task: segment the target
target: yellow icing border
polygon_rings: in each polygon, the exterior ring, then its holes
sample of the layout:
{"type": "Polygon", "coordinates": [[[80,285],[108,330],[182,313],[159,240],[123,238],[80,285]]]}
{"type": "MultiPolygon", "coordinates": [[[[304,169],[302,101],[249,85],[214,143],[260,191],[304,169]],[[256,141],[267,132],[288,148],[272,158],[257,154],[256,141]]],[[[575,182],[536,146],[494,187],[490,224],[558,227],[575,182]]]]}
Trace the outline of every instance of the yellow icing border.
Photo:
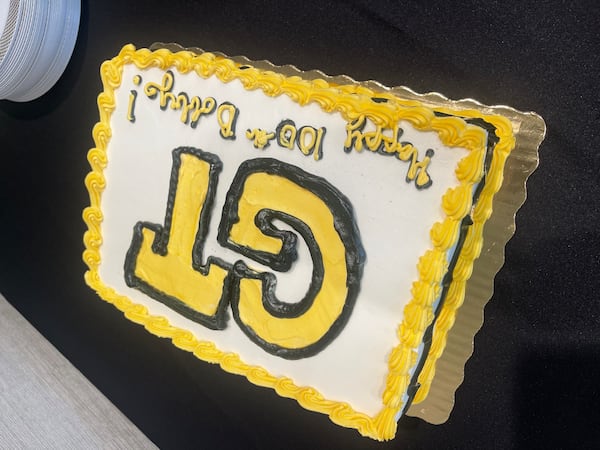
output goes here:
{"type": "Polygon", "coordinates": [[[240,71],[241,64],[224,57],[208,53],[197,54],[187,51],[173,53],[165,49],[153,51],[126,45],[116,57],[102,65],[101,72],[104,90],[98,97],[100,121],[94,126],[93,135],[96,147],[89,150],[88,159],[92,170],[84,179],[90,195],[90,206],[83,211],[83,218],[88,228],[84,235],[85,250],[82,258],[89,268],[84,279],[101,297],[121,310],[129,320],[141,324],[150,332],[160,337],[170,338],[175,346],[191,352],[200,359],[218,364],[228,372],[243,375],[254,384],[272,388],[281,396],[295,399],[304,408],[326,414],[337,424],[357,429],[362,435],[381,440],[394,438],[397,426],[397,416],[403,407],[402,398],[410,383],[410,370],[416,362],[417,350],[426,329],[433,319],[432,305],[439,295],[441,280],[447,267],[446,252],[457,242],[461,220],[470,213],[473,220],[453,273],[453,280],[434,329],[432,345],[424,366],[418,378],[421,385],[414,402],[422,401],[426,396],[435,372],[435,363],[443,351],[447,333],[464,298],[466,282],[470,276],[474,261],[481,252],[483,225],[491,214],[493,197],[502,184],[504,164],[515,142],[510,121],[503,117],[487,115],[475,110],[454,111],[443,108],[430,109],[414,101],[398,99],[389,93],[373,91],[361,85],[338,85],[321,79],[309,81],[251,67],[240,71]],[[106,181],[102,172],[107,164],[107,147],[111,137],[110,118],[115,106],[115,91],[121,84],[122,67],[127,64],[134,64],[139,68],[157,67],[161,69],[175,68],[181,73],[194,72],[203,79],[215,75],[223,83],[239,78],[247,90],[260,89],[268,96],[287,95],[301,105],[316,101],[323,110],[340,112],[348,121],[364,114],[377,125],[389,126],[404,119],[420,130],[436,131],[445,145],[466,148],[471,152],[459,162],[455,173],[461,184],[443,194],[442,205],[447,219],[434,225],[431,232],[432,247],[418,261],[419,280],[413,283],[412,298],[405,307],[403,319],[397,330],[399,344],[392,350],[388,364],[389,370],[382,399],[384,407],[374,417],[355,411],[348,403],[326,400],[315,388],[296,386],[290,378],[272,376],[265,368],[245,364],[237,354],[222,352],[212,342],[197,340],[190,331],[172,326],[165,317],[150,315],[146,307],[135,303],[104,284],[99,276],[102,213],[101,197],[106,181]],[[496,146],[483,190],[475,206],[471,205],[473,185],[481,179],[486,140],[485,133],[478,127],[470,125],[458,117],[435,117],[434,111],[470,118],[481,118],[494,125],[499,142],[496,146]],[[388,103],[376,103],[371,100],[373,96],[389,99],[388,103]]]}

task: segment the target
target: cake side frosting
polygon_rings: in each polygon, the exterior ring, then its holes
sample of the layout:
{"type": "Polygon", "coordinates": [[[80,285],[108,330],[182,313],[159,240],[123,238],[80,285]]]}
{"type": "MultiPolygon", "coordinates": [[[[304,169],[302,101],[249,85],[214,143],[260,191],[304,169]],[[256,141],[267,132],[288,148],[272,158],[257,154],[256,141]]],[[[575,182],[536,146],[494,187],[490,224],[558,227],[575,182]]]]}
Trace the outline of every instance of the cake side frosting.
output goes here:
{"type": "MultiPolygon", "coordinates": [[[[432,343],[426,360],[418,379],[419,387],[413,402],[418,403],[426,398],[435,373],[435,363],[440,358],[445,346],[447,334],[454,324],[455,316],[465,297],[466,285],[472,274],[473,263],[481,254],[484,224],[489,218],[493,209],[493,198],[502,185],[503,180],[505,163],[515,145],[512,127],[508,120],[500,116],[485,115],[485,120],[494,126],[498,141],[493,148],[493,157],[490,162],[490,166],[485,175],[485,181],[470,214],[473,223],[469,228],[461,251],[458,256],[455,268],[452,274],[452,282],[445,297],[443,308],[433,330],[432,343]]],[[[478,111],[469,111],[473,117],[478,117],[478,111]]],[[[432,229],[432,240],[437,240],[436,233],[432,229]]],[[[440,110],[450,114],[451,110],[440,110]]]]}
{"type": "MultiPolygon", "coordinates": [[[[98,98],[100,120],[93,132],[96,145],[87,156],[93,169],[86,179],[92,205],[83,212],[88,229],[84,238],[86,246],[84,258],[90,270],[86,274],[86,281],[105,299],[124,312],[127,318],[143,325],[155,335],[172,338],[174,344],[209,362],[218,363],[227,371],[244,375],[255,384],[274,388],[280,395],[296,399],[303,407],[328,414],[335,423],[358,429],[362,434],[379,439],[390,439],[395,433],[397,417],[411,399],[407,393],[419,358],[427,357],[417,380],[421,385],[414,401],[424,398],[434,372],[435,361],[443,349],[445,335],[464,296],[464,284],[468,278],[473,261],[480,254],[482,225],[491,213],[491,202],[502,181],[503,164],[514,143],[510,123],[500,117],[483,115],[477,111],[446,111],[440,108],[431,109],[398,99],[386,93],[378,93],[354,86],[333,86],[322,80],[309,81],[258,70],[208,53],[199,55],[189,52],[172,53],[166,50],[151,52],[126,46],[117,57],[101,66],[104,91],[98,98]],[[289,377],[272,375],[265,368],[245,363],[236,353],[219,350],[213,342],[197,338],[192,332],[172,324],[166,317],[151,313],[147,307],[136,303],[104,283],[98,269],[101,263],[102,227],[102,194],[106,186],[104,171],[109,163],[107,149],[112,136],[111,117],[116,107],[116,93],[123,81],[123,70],[126,65],[142,70],[156,68],[178,74],[192,73],[205,79],[215,77],[224,83],[237,80],[248,90],[259,90],[270,97],[287,96],[300,105],[315,103],[324,111],[339,113],[347,122],[345,148],[351,152],[371,151],[398,154],[397,159],[406,162],[404,177],[418,188],[426,189],[432,181],[427,169],[431,156],[423,155],[419,158],[413,146],[401,143],[389,130],[398,130],[394,125],[404,120],[417,130],[434,131],[445,146],[467,149],[467,155],[458,162],[456,173],[458,186],[443,194],[441,204],[445,219],[434,224],[430,231],[431,247],[420,258],[417,266],[418,278],[413,285],[411,298],[407,303],[388,362],[389,369],[382,395],[382,407],[376,415],[361,413],[345,402],[326,399],[316,388],[299,386],[289,377]],[[482,128],[468,123],[464,118],[479,118],[493,124],[499,139],[486,170],[487,136],[482,128]],[[427,329],[434,321],[436,316],[432,345],[427,356],[418,350],[427,329]],[[461,234],[461,225],[469,215],[474,225],[466,227],[463,241],[457,254],[454,250],[461,234]],[[446,277],[446,288],[443,279],[455,252],[451,279],[446,277]],[[473,208],[473,192],[482,185],[473,208]],[[364,131],[362,127],[367,119],[372,126],[364,131]]],[[[295,150],[318,161],[324,157],[316,143],[320,132],[316,128],[306,132],[316,145],[295,150]]],[[[257,148],[263,147],[274,137],[264,130],[247,130],[246,138],[254,140],[257,148]]],[[[157,89],[156,96],[170,92],[162,80],[145,83],[147,90],[157,89]]],[[[195,119],[187,100],[178,110],[188,122],[195,119]]],[[[216,109],[206,99],[194,111],[216,109]]],[[[127,114],[130,123],[135,110],[130,96],[127,114]]],[[[227,135],[227,124],[222,120],[219,128],[227,135]]]]}

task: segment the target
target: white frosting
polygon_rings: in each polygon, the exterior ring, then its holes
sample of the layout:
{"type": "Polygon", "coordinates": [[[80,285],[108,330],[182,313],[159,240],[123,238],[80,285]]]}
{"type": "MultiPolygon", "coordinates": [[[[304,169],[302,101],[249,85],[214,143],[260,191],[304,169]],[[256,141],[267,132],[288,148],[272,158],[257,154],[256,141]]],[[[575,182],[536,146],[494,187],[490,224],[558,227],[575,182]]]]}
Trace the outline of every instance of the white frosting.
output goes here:
{"type": "MultiPolygon", "coordinates": [[[[344,153],[346,122],[340,114],[325,113],[316,103],[301,107],[286,96],[269,98],[260,90],[246,91],[238,80],[224,84],[215,77],[204,79],[194,74],[182,75],[175,71],[174,93],[187,92],[189,96],[214,97],[218,104],[229,101],[239,108],[235,141],[221,138],[215,113],[201,117],[195,130],[179,120],[181,111],[160,110],[158,99],[149,99],[142,89],[149,80],[160,84],[164,72],[154,68],[142,71],[132,66],[125,66],[121,86],[116,93],[116,107],[111,118],[112,136],[108,146],[108,165],[105,170],[106,184],[101,206],[103,213],[100,276],[104,283],[135,302],[146,306],[150,314],[167,317],[173,325],[189,330],[199,339],[213,341],[220,350],[237,353],[245,363],[265,367],[271,374],[292,378],[297,386],[313,386],[327,399],[350,403],[356,410],[374,416],[381,408],[389,353],[398,343],[396,333],[403,316],[403,309],[410,299],[411,284],[418,278],[417,261],[432,246],[429,235],[432,225],[443,218],[441,199],[446,190],[458,184],[454,171],[458,161],[468,153],[464,149],[444,147],[435,132],[419,132],[406,123],[399,124],[404,131],[401,141],[409,141],[417,148],[421,160],[429,147],[436,152],[428,169],[433,182],[429,188],[420,190],[405,181],[408,163],[368,151],[344,153]],[[316,356],[298,360],[287,360],[267,353],[249,339],[231,318],[225,330],[215,331],[187,319],[161,303],[126,285],[123,266],[136,222],[144,221],[163,225],[172,166],[172,150],[182,146],[195,147],[217,155],[223,162],[203,257],[215,256],[231,263],[242,259],[255,270],[272,271],[218,244],[216,237],[226,193],[240,164],[249,158],[272,157],[326,179],[349,199],[353,206],[364,249],[367,255],[359,294],[349,321],[337,338],[316,356]],[[279,146],[275,140],[264,150],[256,149],[245,135],[247,129],[259,128],[274,131],[282,119],[292,119],[297,126],[326,127],[321,160],[279,146]],[[127,119],[129,94],[132,89],[138,91],[134,124],[127,119]],[[139,73],[143,82],[137,87],[132,80],[139,73]]],[[[298,260],[289,273],[276,273],[278,298],[292,302],[298,300],[305,294],[311,275],[312,263],[305,244],[300,243],[298,260]]]]}

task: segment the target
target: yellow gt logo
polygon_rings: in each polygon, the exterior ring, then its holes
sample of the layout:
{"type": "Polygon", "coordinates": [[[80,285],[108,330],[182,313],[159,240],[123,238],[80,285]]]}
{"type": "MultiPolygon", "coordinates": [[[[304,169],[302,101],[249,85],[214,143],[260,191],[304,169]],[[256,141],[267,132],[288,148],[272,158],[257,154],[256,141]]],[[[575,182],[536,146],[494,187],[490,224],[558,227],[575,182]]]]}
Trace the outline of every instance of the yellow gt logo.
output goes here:
{"type": "Polygon", "coordinates": [[[234,319],[248,337],[269,353],[289,359],[304,358],[318,353],[340,333],[349,318],[359,290],[365,256],[351,205],[347,198],[327,181],[290,164],[268,158],[251,159],[241,164],[227,194],[218,231],[218,240],[220,244],[279,272],[289,271],[296,257],[296,246],[299,235],[308,247],[313,263],[311,282],[303,299],[296,303],[286,303],[275,296],[276,275],[270,272],[258,272],[249,268],[242,260],[232,263],[210,256],[204,265],[202,252],[211,219],[214,199],[222,164],[218,156],[193,148],[181,147],[173,150],[173,164],[164,225],[141,222],[136,224],[125,264],[125,279],[128,286],[136,288],[188,318],[213,329],[226,328],[227,306],[231,306],[234,319]],[[296,232],[278,229],[274,224],[275,220],[284,222],[296,232]]]}

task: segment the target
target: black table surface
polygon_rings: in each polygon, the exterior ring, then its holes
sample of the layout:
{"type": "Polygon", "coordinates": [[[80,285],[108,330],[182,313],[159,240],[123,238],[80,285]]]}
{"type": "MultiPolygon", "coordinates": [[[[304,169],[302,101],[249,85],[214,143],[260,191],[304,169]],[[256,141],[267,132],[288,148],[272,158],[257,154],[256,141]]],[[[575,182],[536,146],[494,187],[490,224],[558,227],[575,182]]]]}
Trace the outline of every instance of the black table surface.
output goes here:
{"type": "Polygon", "coordinates": [[[598,142],[600,59],[600,3],[551,0],[536,2],[443,2],[378,0],[279,2],[84,0],[80,32],[71,63],[57,85],[41,99],[22,104],[0,101],[0,292],[56,347],[155,443],[163,448],[529,448],[544,444],[553,448],[600,446],[600,301],[600,147],[598,142]],[[533,110],[544,117],[549,131],[540,151],[540,166],[528,181],[528,200],[517,214],[517,232],[506,248],[506,263],[495,279],[495,292],[485,311],[485,325],[475,338],[475,351],[465,368],[465,380],[456,393],[456,404],[448,422],[437,426],[412,418],[402,418],[395,440],[380,444],[331,423],[326,416],[301,409],[296,403],[200,360],[128,321],[114,307],[100,300],[84,283],[82,210],[89,202],[83,179],[89,169],[85,154],[93,144],[91,129],[98,118],[96,96],[101,90],[98,66],[130,42],[141,48],[158,41],[173,42],[280,64],[293,64],[304,70],[317,68],[331,75],[346,74],[358,80],[375,79],[388,86],[405,85],[418,92],[438,91],[453,99],[475,98],[486,104],[507,104],[521,110],[533,110]]]}

